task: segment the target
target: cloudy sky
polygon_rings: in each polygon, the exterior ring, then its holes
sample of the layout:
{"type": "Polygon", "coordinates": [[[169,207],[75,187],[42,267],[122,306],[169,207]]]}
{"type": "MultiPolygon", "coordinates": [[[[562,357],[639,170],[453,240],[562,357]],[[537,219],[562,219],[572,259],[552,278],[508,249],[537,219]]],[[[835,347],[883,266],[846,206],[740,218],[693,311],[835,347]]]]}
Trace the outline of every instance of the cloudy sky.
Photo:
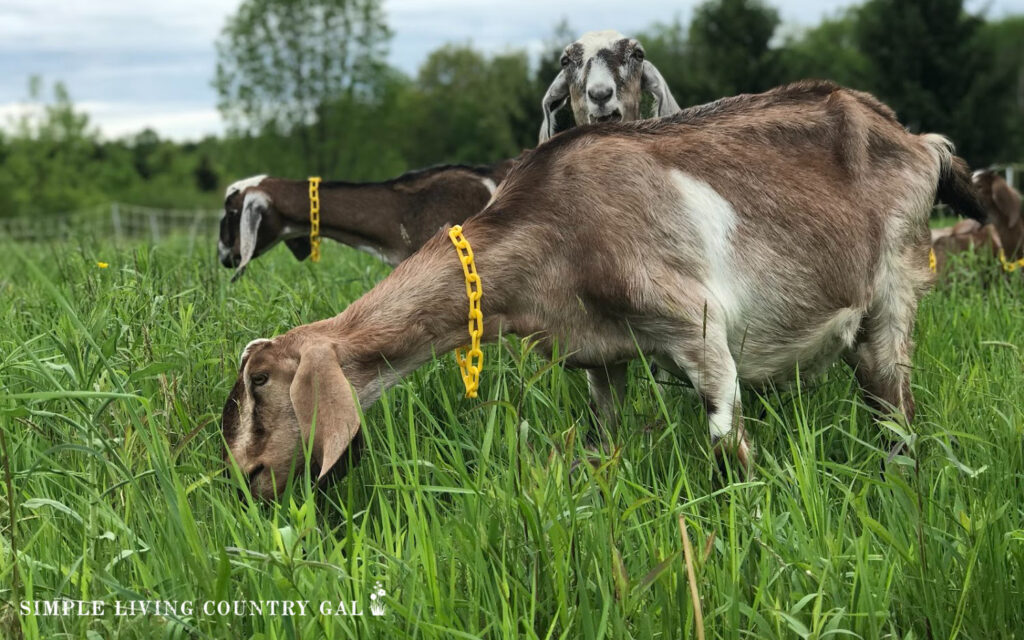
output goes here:
{"type": "MultiPolygon", "coordinates": [[[[64,81],[78,107],[87,111],[106,136],[116,137],[150,127],[174,139],[191,139],[222,130],[211,82],[215,61],[214,42],[226,18],[233,13],[242,0],[172,0],[161,4],[128,0],[0,0],[0,127],[25,105],[30,75],[41,75],[46,82],[64,81]]],[[[563,15],[576,32],[613,27],[627,34],[678,16],[687,21],[697,1],[589,0],[523,0],[496,2],[477,0],[384,0],[387,19],[394,32],[389,58],[392,64],[412,74],[429,51],[446,42],[470,43],[489,52],[518,47],[536,52],[563,15]]],[[[771,0],[789,27],[808,26],[852,3],[847,0],[771,0]]],[[[968,8],[994,17],[1024,12],[1024,0],[968,0],[968,8]]]]}

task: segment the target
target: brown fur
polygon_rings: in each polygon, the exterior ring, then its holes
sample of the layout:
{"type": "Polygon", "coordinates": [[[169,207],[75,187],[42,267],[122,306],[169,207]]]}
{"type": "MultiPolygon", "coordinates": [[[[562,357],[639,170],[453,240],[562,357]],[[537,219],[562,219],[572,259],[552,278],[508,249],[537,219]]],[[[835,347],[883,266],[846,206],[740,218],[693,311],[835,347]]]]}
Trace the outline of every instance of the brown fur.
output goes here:
{"type": "Polygon", "coordinates": [[[1007,260],[1014,261],[1024,257],[1024,224],[1021,217],[1021,195],[1000,176],[992,171],[979,171],[974,178],[974,189],[988,215],[988,224],[982,225],[972,220],[965,220],[946,228],[932,230],[931,235],[939,274],[947,273],[950,255],[971,250],[991,255],[997,261],[1001,250],[1007,260]]]}
{"type": "MultiPolygon", "coordinates": [[[[908,134],[877,101],[827,83],[800,83],[762,94],[725,99],[658,120],[627,124],[578,127],[529,152],[507,177],[486,209],[463,224],[482,278],[485,342],[507,332],[537,336],[545,348],[557,343],[571,365],[605,371],[591,377],[595,402],[622,396],[625,366],[640,351],[688,377],[709,408],[713,441],[724,439],[746,460],[750,451],[740,419],[738,381],[788,380],[797,367],[806,374],[844,354],[873,402],[911,420],[914,412],[909,380],[912,327],[917,301],[929,285],[927,216],[940,182],[956,169],[941,138],[908,134]],[[706,226],[731,221],[726,237],[706,233],[706,226]]],[[[244,378],[264,352],[271,367],[283,361],[274,404],[285,406],[292,362],[313,345],[331,345],[348,382],[333,392],[356,395],[365,408],[390,386],[432,357],[466,342],[466,299],[461,267],[447,235],[435,236],[381,283],[334,318],[296,328],[254,349],[244,378]]],[[[287,433],[297,433],[290,418],[281,420],[287,433]]]]}
{"type": "MultiPolygon", "coordinates": [[[[321,235],[354,247],[373,252],[393,266],[413,253],[443,225],[459,223],[485,206],[492,194],[484,179],[498,185],[514,163],[514,159],[487,166],[474,167],[454,165],[409,172],[392,180],[371,183],[325,182],[320,186],[321,209],[321,235]]],[[[258,232],[254,259],[284,239],[299,259],[304,259],[309,252],[310,207],[308,181],[267,177],[257,185],[232,194],[225,202],[225,216],[220,239],[221,244],[230,247],[230,253],[222,252],[223,264],[229,267],[237,266],[241,256],[239,220],[245,198],[256,191],[266,195],[270,204],[263,213],[258,232]],[[293,230],[290,238],[285,229],[293,230]]]]}

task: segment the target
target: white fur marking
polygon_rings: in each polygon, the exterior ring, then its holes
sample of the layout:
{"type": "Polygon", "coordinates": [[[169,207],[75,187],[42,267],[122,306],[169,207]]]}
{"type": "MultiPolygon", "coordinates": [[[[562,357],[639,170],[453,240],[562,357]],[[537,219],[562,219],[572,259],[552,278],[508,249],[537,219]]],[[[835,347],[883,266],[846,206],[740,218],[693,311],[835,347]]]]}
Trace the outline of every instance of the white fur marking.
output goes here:
{"type": "Polygon", "coordinates": [[[497,187],[496,183],[490,178],[484,177],[485,178],[480,178],[480,182],[486,187],[491,195],[493,195],[497,187]]]}
{"type": "Polygon", "coordinates": [[[243,191],[250,187],[258,186],[267,176],[265,173],[258,175],[243,179],[237,181],[228,186],[225,192],[225,200],[233,194],[233,193],[243,191]]]}
{"type": "Polygon", "coordinates": [[[668,176],[679,192],[685,219],[689,222],[687,232],[695,231],[700,240],[707,271],[706,284],[725,314],[730,321],[738,310],[742,291],[737,285],[734,270],[734,249],[732,238],[736,225],[736,213],[732,206],[706,182],[677,170],[671,170],[668,176]]]}
{"type": "Polygon", "coordinates": [[[601,49],[608,48],[619,40],[626,39],[624,35],[615,30],[601,30],[588,32],[582,35],[576,42],[582,45],[583,49],[583,60],[585,61],[596,55],[601,49]]]}
{"type": "Polygon", "coordinates": [[[243,350],[240,356],[239,363],[240,368],[245,359],[249,354],[251,349],[257,345],[272,341],[269,339],[262,338],[258,338],[249,342],[243,350]]]}

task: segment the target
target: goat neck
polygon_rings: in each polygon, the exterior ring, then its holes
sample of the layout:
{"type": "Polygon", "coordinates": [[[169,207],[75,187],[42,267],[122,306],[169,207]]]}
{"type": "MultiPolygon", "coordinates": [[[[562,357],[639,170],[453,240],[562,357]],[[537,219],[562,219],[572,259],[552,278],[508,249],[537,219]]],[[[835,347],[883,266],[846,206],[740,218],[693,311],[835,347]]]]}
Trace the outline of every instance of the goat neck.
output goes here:
{"type": "MultiPolygon", "coordinates": [[[[436,234],[415,254],[403,262],[379,284],[336,317],[293,329],[285,337],[299,349],[308,342],[323,341],[335,344],[346,376],[365,408],[371,405],[381,393],[437,354],[442,354],[469,343],[467,324],[468,306],[464,273],[455,248],[446,231],[436,234]]],[[[484,342],[496,339],[502,324],[500,309],[504,306],[503,288],[509,284],[509,278],[481,270],[484,314],[484,342]]],[[[481,266],[480,256],[488,254],[486,235],[476,233],[472,224],[467,224],[465,231],[481,266]]]]}

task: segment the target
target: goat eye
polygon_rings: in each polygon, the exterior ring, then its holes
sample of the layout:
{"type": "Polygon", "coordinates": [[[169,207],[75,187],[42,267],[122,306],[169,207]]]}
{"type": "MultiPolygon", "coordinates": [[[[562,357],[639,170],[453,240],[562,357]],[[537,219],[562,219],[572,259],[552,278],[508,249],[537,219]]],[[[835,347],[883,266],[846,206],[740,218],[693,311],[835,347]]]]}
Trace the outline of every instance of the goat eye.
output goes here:
{"type": "Polygon", "coordinates": [[[641,49],[637,48],[639,49],[634,50],[633,55],[635,59],[639,61],[643,61],[645,57],[645,52],[641,49]]]}
{"type": "Polygon", "coordinates": [[[264,373],[254,374],[251,378],[251,382],[253,386],[260,386],[265,385],[269,378],[268,374],[264,373]]]}
{"type": "Polygon", "coordinates": [[[569,57],[567,55],[563,55],[561,59],[561,65],[563,68],[569,66],[569,65],[571,61],[569,57]]]}

